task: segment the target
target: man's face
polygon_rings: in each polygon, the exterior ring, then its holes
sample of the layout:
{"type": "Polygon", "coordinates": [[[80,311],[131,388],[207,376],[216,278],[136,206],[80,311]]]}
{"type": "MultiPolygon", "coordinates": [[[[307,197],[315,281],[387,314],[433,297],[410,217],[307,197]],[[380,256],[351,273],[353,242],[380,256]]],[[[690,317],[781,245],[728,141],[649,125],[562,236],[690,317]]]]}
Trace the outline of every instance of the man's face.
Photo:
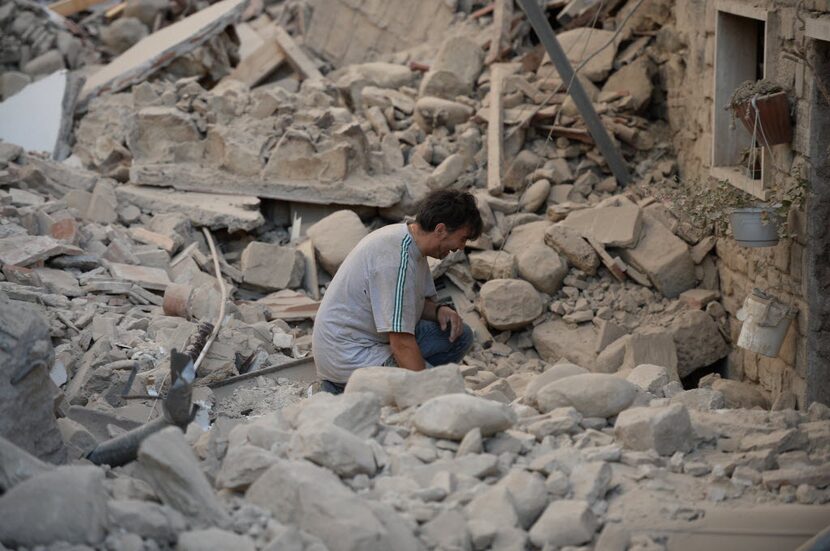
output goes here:
{"type": "Polygon", "coordinates": [[[470,236],[471,230],[466,226],[451,232],[444,224],[438,224],[434,232],[436,240],[434,250],[432,256],[439,259],[443,259],[451,252],[465,248],[466,243],[470,236]]]}

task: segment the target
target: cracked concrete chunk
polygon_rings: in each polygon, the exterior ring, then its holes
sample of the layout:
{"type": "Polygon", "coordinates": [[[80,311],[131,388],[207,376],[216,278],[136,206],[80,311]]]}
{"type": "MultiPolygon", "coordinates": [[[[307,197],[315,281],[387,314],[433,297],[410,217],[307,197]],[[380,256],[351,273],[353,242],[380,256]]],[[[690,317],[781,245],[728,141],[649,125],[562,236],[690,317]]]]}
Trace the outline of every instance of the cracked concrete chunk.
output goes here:
{"type": "Polygon", "coordinates": [[[632,408],[622,412],[618,417],[614,429],[614,434],[626,448],[639,451],[655,450],[661,456],[669,456],[679,451],[686,452],[694,445],[692,427],[688,412],[682,404],[673,404],[665,407],[642,407],[632,408]]]}
{"type": "Polygon", "coordinates": [[[506,405],[493,401],[464,394],[450,394],[433,398],[421,405],[415,413],[414,420],[415,427],[422,433],[437,438],[445,438],[459,441],[472,429],[479,428],[483,436],[488,436],[507,429],[514,425],[516,421],[516,414],[506,405]]]}

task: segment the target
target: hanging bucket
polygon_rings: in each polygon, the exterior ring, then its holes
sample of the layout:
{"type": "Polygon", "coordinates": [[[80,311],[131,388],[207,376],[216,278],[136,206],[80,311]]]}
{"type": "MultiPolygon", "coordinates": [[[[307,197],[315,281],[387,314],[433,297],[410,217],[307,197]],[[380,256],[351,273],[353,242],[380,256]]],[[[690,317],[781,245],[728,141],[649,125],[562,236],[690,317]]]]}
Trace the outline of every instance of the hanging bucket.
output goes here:
{"type": "Polygon", "coordinates": [[[791,143],[793,136],[789,100],[785,91],[756,97],[735,107],[735,114],[742,122],[751,135],[755,129],[759,135],[757,140],[760,145],[774,145],[791,143]]]}
{"type": "Polygon", "coordinates": [[[789,327],[797,312],[795,308],[786,306],[775,298],[756,288],[745,300],[743,306],[736,314],[737,319],[743,322],[737,345],[742,348],[770,357],[777,357],[782,344],[789,327]]]}
{"type": "Polygon", "coordinates": [[[750,207],[748,208],[735,208],[730,215],[730,225],[734,239],[741,245],[747,247],[771,247],[777,245],[779,240],[778,229],[778,224],[782,222],[774,209],[767,207],[750,207]]]}

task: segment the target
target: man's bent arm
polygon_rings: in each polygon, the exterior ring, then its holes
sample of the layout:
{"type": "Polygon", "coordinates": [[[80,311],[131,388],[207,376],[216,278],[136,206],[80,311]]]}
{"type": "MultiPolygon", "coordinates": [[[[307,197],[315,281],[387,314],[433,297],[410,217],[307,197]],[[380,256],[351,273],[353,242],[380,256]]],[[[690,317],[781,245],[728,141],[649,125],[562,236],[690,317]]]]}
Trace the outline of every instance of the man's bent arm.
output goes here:
{"type": "Polygon", "coordinates": [[[423,311],[422,312],[421,319],[424,320],[438,322],[437,315],[438,304],[430,298],[426,298],[424,301],[423,311]]]}
{"type": "Polygon", "coordinates": [[[390,332],[389,335],[390,348],[398,366],[413,371],[421,371],[425,369],[425,362],[422,355],[414,335],[409,333],[395,332],[390,332]]]}

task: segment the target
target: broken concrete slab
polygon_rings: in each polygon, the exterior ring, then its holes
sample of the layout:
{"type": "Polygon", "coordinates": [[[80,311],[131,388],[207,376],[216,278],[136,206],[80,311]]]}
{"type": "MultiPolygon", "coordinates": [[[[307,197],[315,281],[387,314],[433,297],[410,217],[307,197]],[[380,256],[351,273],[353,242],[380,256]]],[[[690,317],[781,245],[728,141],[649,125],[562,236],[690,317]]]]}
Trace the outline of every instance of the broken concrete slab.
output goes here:
{"type": "Polygon", "coordinates": [[[668,406],[652,408],[648,407],[642,407],[632,408],[622,412],[618,417],[614,429],[615,435],[623,444],[627,448],[638,451],[644,451],[653,450],[663,456],[669,456],[679,451],[686,452],[693,446],[693,432],[689,414],[685,407],[680,404],[673,404],[668,406]]]}
{"type": "Polygon", "coordinates": [[[116,188],[116,195],[120,201],[137,206],[143,210],[152,213],[182,213],[196,226],[203,226],[213,229],[228,228],[229,232],[254,230],[265,222],[260,210],[261,200],[255,196],[243,195],[232,195],[179,191],[142,186],[125,185],[116,188]]]}
{"type": "Polygon", "coordinates": [[[144,38],[89,78],[82,89],[80,101],[83,108],[93,97],[106,92],[118,92],[133,84],[141,82],[160,69],[168,65],[179,57],[192,51],[223,30],[228,26],[238,21],[247,4],[247,0],[223,0],[144,38]]]}
{"type": "Polygon", "coordinates": [[[592,238],[606,247],[622,247],[629,248],[635,246],[640,238],[642,227],[641,207],[626,199],[616,198],[611,202],[605,202],[596,207],[573,212],[559,224],[578,230],[584,238],[592,238]]]}
{"type": "Polygon", "coordinates": [[[78,255],[83,254],[83,250],[77,247],[65,244],[47,236],[16,235],[0,239],[0,263],[9,265],[25,267],[58,255],[78,255]]]}
{"type": "Polygon", "coordinates": [[[182,191],[195,191],[207,193],[222,193],[228,190],[228,182],[232,180],[234,191],[257,197],[304,203],[354,205],[381,207],[390,207],[401,201],[406,182],[424,177],[410,167],[376,178],[363,174],[353,174],[345,182],[325,183],[313,180],[291,181],[265,177],[247,177],[191,163],[162,164],[133,164],[130,173],[130,182],[143,186],[170,187],[182,191]]]}
{"type": "Polygon", "coordinates": [[[151,267],[131,265],[112,262],[108,266],[110,272],[114,278],[134,283],[144,288],[149,289],[163,291],[172,283],[166,270],[151,267]]]}
{"type": "Polygon", "coordinates": [[[717,324],[708,314],[701,310],[688,310],[680,313],[672,322],[670,330],[676,346],[677,354],[677,367],[680,378],[685,377],[698,369],[712,365],[729,354],[730,348],[721,334],[717,324]]]}
{"type": "Polygon", "coordinates": [[[0,104],[0,139],[20,146],[30,151],[45,151],[54,159],[62,160],[69,156],[71,150],[69,145],[73,126],[75,106],[82,79],[70,75],[66,70],[62,70],[29,85],[0,104]]]}
{"type": "MultiPolygon", "coordinates": [[[[584,60],[589,60],[579,73],[594,82],[601,82],[607,77],[612,68],[618,45],[618,40],[613,31],[584,27],[570,30],[556,35],[569,60],[574,67],[579,67],[584,60]],[[605,47],[608,42],[612,43],[609,47],[605,47]]],[[[558,78],[558,74],[552,64],[547,54],[537,73],[540,78],[558,78]]]]}

